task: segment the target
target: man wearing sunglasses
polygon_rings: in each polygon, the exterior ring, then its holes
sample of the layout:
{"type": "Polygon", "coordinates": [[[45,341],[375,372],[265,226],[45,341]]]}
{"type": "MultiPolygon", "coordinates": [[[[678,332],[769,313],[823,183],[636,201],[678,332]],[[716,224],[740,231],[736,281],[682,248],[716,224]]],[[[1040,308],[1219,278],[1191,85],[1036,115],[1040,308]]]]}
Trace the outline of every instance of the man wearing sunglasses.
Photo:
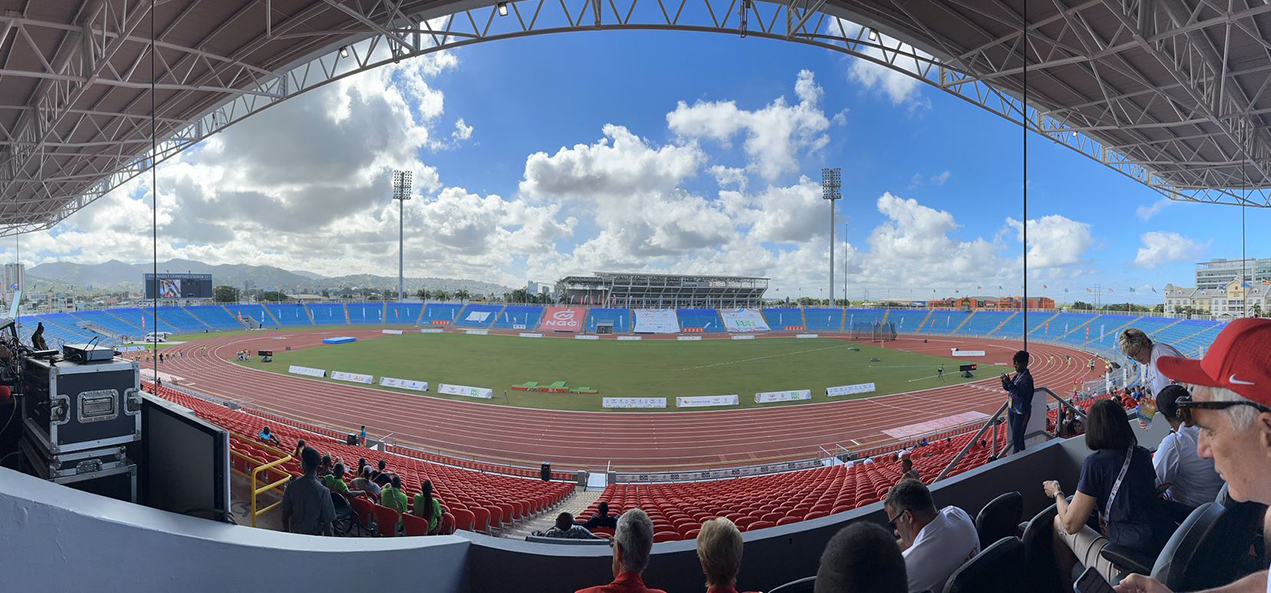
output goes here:
{"type": "MultiPolygon", "coordinates": [[[[1217,337],[1203,360],[1199,361],[1176,357],[1161,357],[1158,362],[1159,371],[1171,379],[1190,386],[1191,397],[1176,400],[1177,416],[1185,425],[1199,427],[1198,452],[1201,457],[1213,459],[1217,470],[1228,483],[1228,493],[1235,500],[1271,503],[1271,320],[1250,318],[1230,322],[1217,337]]],[[[1266,571],[1261,571],[1208,593],[1252,593],[1271,592],[1266,571]]],[[[1120,593],[1166,593],[1170,590],[1154,579],[1140,575],[1132,575],[1115,588],[1120,593]]]]}

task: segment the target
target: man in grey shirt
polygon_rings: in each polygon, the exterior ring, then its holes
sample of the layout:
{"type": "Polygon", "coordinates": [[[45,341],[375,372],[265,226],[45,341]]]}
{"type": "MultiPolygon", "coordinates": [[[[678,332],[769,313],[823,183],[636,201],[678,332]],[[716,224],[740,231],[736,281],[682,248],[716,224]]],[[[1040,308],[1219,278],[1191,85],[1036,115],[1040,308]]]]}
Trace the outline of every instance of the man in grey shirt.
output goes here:
{"type": "Polygon", "coordinates": [[[543,532],[534,532],[533,535],[544,537],[572,539],[603,539],[591,533],[584,527],[573,523],[574,519],[571,513],[563,512],[558,515],[554,527],[543,532]]]}
{"type": "Polygon", "coordinates": [[[370,465],[363,467],[361,476],[351,481],[350,488],[353,491],[362,491],[357,494],[364,493],[369,496],[378,504],[381,496],[381,487],[371,479],[372,471],[370,465]]]}
{"type": "Polygon", "coordinates": [[[285,489],[281,504],[281,517],[283,530],[294,533],[313,535],[333,535],[332,524],[334,517],[334,508],[331,498],[331,493],[317,478],[318,467],[322,458],[316,449],[308,447],[303,450],[301,458],[304,475],[290,482],[285,489]]]}

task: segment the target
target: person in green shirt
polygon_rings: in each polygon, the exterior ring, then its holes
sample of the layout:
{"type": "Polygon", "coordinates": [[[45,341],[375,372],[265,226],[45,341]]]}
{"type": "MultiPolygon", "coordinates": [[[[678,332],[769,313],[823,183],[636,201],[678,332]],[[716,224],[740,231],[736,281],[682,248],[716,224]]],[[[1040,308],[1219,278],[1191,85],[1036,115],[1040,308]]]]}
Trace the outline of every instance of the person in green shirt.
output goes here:
{"type": "Polygon", "coordinates": [[[405,493],[401,489],[401,481],[399,476],[393,474],[390,484],[382,489],[381,494],[381,504],[386,507],[396,510],[400,513],[404,513],[408,512],[408,499],[405,493]]]}
{"type": "Polygon", "coordinates": [[[364,492],[350,490],[344,480],[344,477],[346,469],[342,462],[334,465],[332,473],[325,475],[322,479],[328,488],[332,491],[350,496],[362,496],[364,492]]]}
{"type": "Polygon", "coordinates": [[[433,497],[433,486],[430,480],[425,479],[421,484],[421,493],[414,496],[412,514],[429,521],[429,534],[436,534],[440,527],[443,511],[438,500],[433,497]]]}

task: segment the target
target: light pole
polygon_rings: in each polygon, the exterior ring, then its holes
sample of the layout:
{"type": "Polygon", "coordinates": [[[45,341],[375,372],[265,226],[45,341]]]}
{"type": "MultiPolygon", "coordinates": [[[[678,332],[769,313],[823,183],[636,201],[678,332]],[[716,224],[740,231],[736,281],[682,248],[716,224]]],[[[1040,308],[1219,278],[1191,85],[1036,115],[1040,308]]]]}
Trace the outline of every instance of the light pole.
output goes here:
{"type": "Polygon", "coordinates": [[[410,198],[413,171],[395,170],[392,175],[393,199],[399,201],[399,275],[398,298],[399,303],[404,300],[404,202],[410,198]]]}
{"type": "Polygon", "coordinates": [[[835,201],[841,198],[841,168],[822,168],[822,181],[823,199],[828,201],[830,205],[830,233],[829,252],[830,256],[829,275],[829,298],[830,306],[833,307],[834,297],[834,224],[835,201]]]}

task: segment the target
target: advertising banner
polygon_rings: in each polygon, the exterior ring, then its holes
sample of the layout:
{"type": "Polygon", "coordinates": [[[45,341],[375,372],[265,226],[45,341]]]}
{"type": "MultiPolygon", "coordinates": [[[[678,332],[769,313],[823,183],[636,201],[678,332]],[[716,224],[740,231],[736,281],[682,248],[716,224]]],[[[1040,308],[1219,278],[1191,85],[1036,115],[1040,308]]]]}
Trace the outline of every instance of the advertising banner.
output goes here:
{"type": "Polygon", "coordinates": [[[739,395],[732,395],[683,396],[676,398],[676,406],[681,408],[690,407],[699,407],[728,406],[739,405],[739,395]]]}
{"type": "Polygon", "coordinates": [[[755,393],[755,403],[768,403],[789,401],[806,400],[811,398],[811,390],[803,389],[805,390],[797,390],[755,393]]]}
{"type": "Polygon", "coordinates": [[[487,321],[491,314],[491,311],[471,311],[465,318],[466,321],[479,323],[487,321]]]}
{"type": "Polygon", "coordinates": [[[826,389],[827,396],[831,397],[874,392],[876,389],[875,383],[871,382],[869,383],[849,385],[830,387],[826,389]]]}
{"type": "Polygon", "coordinates": [[[679,329],[677,316],[673,309],[638,309],[634,311],[636,319],[635,320],[634,333],[667,334],[679,333],[679,329]]]}
{"type": "Polygon", "coordinates": [[[952,356],[957,357],[982,357],[986,355],[984,350],[961,350],[954,347],[951,351],[952,356]]]}
{"type": "Polygon", "coordinates": [[[819,338],[819,334],[814,333],[810,333],[804,334],[796,334],[796,338],[805,339],[810,339],[819,338]]]}
{"type": "Polygon", "coordinates": [[[737,340],[751,340],[755,339],[755,335],[733,335],[730,339],[737,340]]]}
{"type": "Polygon", "coordinates": [[[748,308],[740,309],[720,309],[719,312],[728,332],[746,332],[769,331],[769,327],[758,309],[748,308]]]}
{"type": "Polygon", "coordinates": [[[642,340],[642,336],[618,336],[616,340],[623,341],[638,341],[642,340]]]}
{"type": "Polygon", "coordinates": [[[313,368],[294,365],[291,365],[288,372],[290,373],[321,378],[325,378],[326,374],[324,370],[313,368]]]}
{"type": "Polygon", "coordinates": [[[465,334],[472,335],[487,335],[489,330],[480,329],[482,330],[470,329],[471,330],[466,330],[465,334]]]}
{"type": "Polygon", "coordinates": [[[530,333],[522,332],[518,335],[521,337],[530,338],[540,338],[544,335],[540,333],[530,333]]]}
{"type": "Polygon", "coordinates": [[[702,336],[677,336],[677,341],[698,341],[702,340],[702,336]]]}
{"type": "Polygon", "coordinates": [[[386,387],[392,387],[424,392],[428,391],[428,382],[385,377],[381,377],[379,384],[386,387]]]}
{"type": "Polygon", "coordinates": [[[539,328],[545,331],[576,332],[581,331],[583,322],[586,316],[586,309],[582,307],[548,307],[545,311],[539,328]]]}
{"type": "Polygon", "coordinates": [[[605,397],[601,399],[603,408],[666,408],[666,397],[605,397]]]}
{"type": "Polygon", "coordinates": [[[331,376],[332,379],[336,380],[360,383],[367,384],[371,384],[373,379],[371,375],[338,371],[332,371],[331,376]]]}
{"type": "Polygon", "coordinates": [[[438,393],[486,399],[491,399],[493,395],[492,389],[466,386],[443,384],[438,385],[438,393]]]}
{"type": "Polygon", "coordinates": [[[599,340],[599,336],[595,335],[576,335],[574,339],[581,340],[599,340]]]}
{"type": "Polygon", "coordinates": [[[395,335],[399,335],[403,334],[403,330],[383,329],[382,332],[384,334],[395,335]]]}

